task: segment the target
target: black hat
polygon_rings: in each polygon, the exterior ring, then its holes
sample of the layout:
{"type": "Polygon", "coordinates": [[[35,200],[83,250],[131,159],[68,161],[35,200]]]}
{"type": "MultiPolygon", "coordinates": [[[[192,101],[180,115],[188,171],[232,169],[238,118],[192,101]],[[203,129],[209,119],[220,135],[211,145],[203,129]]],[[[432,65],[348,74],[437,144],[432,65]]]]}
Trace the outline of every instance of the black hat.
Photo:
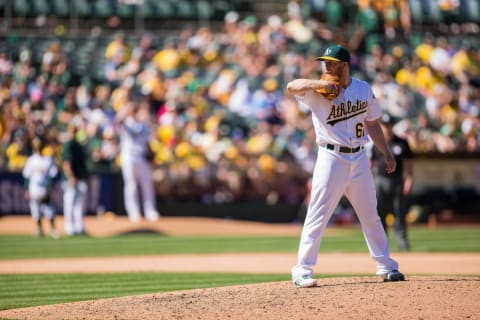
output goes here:
{"type": "Polygon", "coordinates": [[[350,64],[350,53],[347,48],[344,47],[340,45],[334,45],[327,48],[322,56],[316,58],[316,60],[320,60],[325,61],[325,60],[339,62],[346,62],[350,64]]]}

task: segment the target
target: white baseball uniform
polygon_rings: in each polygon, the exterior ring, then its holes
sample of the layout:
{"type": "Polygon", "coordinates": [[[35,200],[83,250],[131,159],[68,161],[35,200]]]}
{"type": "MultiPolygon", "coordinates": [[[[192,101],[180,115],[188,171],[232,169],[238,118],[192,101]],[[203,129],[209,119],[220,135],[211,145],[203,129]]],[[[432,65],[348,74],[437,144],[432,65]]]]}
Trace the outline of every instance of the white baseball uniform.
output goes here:
{"type": "Polygon", "coordinates": [[[314,128],[318,145],[318,154],[312,180],[311,197],[301,237],[298,254],[298,262],[292,269],[292,278],[306,275],[311,276],[318,257],[321,239],[329,220],[343,195],[347,197],[357,214],[372,258],[377,262],[377,275],[383,275],[398,268],[397,262],[390,258],[389,243],[377,212],[377,205],[374,182],[363,145],[369,141],[366,131],[364,121],[378,119],[381,115],[381,110],[377,105],[371,89],[367,83],[353,77],[351,84],[347,87],[342,89],[338,97],[330,101],[315,91],[308,91],[302,96],[295,96],[299,103],[311,110],[314,128]]]}
{"type": "Polygon", "coordinates": [[[23,175],[28,181],[29,203],[31,215],[34,221],[39,221],[43,215],[49,219],[53,219],[56,214],[55,208],[50,204],[42,203],[42,200],[46,195],[48,191],[48,186],[49,180],[54,178],[57,174],[58,170],[52,158],[47,156],[44,156],[39,153],[34,153],[28,158],[23,170],[23,175]]]}
{"type": "Polygon", "coordinates": [[[141,213],[137,183],[140,185],[143,202],[143,207],[146,219],[151,220],[157,220],[159,215],[156,209],[152,175],[150,164],[146,157],[147,147],[150,133],[150,129],[147,123],[139,121],[130,116],[123,120],[120,135],[120,151],[122,175],[123,174],[125,206],[129,219],[134,222],[138,221],[141,217],[141,213]]]}

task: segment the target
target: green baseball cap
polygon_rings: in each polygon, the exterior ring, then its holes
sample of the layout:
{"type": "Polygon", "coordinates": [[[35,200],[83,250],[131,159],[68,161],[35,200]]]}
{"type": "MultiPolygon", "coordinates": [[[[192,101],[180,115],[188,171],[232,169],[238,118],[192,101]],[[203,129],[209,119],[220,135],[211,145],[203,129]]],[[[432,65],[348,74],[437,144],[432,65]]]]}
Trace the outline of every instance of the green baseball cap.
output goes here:
{"type": "Polygon", "coordinates": [[[347,48],[344,47],[340,45],[334,45],[327,48],[322,56],[316,58],[316,60],[320,60],[323,61],[325,60],[339,62],[346,62],[350,64],[350,54],[347,48]]]}

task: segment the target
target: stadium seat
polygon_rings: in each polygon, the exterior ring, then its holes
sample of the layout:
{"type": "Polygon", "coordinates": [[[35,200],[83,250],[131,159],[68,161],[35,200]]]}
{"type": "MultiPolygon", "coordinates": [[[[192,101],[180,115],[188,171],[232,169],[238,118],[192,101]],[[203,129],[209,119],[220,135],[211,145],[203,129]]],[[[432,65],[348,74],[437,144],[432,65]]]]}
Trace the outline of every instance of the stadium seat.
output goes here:
{"type": "Polygon", "coordinates": [[[196,14],[195,11],[194,6],[190,1],[186,0],[175,0],[176,15],[181,18],[187,19],[191,19],[196,18],[196,14]]]}
{"type": "Polygon", "coordinates": [[[409,7],[410,11],[411,19],[413,23],[418,25],[423,23],[423,14],[422,1],[420,0],[409,0],[409,7]]]}
{"type": "Polygon", "coordinates": [[[96,17],[102,18],[106,18],[110,17],[114,15],[114,8],[115,2],[114,2],[110,0],[95,0],[93,4],[93,15],[96,17]]]}
{"type": "Polygon", "coordinates": [[[92,54],[93,57],[92,62],[92,66],[89,70],[89,76],[94,79],[100,81],[105,81],[105,66],[107,62],[107,58],[106,60],[105,55],[106,44],[102,44],[104,45],[98,45],[95,49],[92,54]]]}
{"type": "Polygon", "coordinates": [[[158,17],[167,18],[173,18],[175,15],[175,9],[174,5],[172,1],[166,0],[168,1],[153,1],[152,5],[155,9],[155,11],[158,17]]]}
{"type": "Polygon", "coordinates": [[[77,15],[82,18],[89,17],[91,17],[92,12],[92,8],[89,1],[87,0],[74,0],[73,3],[74,9],[77,15]]]}
{"type": "Polygon", "coordinates": [[[138,6],[138,10],[140,11],[141,16],[147,19],[154,18],[158,15],[157,8],[153,2],[155,2],[151,0],[144,0],[142,4],[138,6]]]}
{"type": "Polygon", "coordinates": [[[63,18],[70,16],[71,11],[70,2],[67,0],[53,0],[52,3],[52,13],[57,16],[63,18]]]}
{"type": "Polygon", "coordinates": [[[49,0],[33,0],[31,6],[32,4],[32,14],[35,16],[45,15],[49,15],[51,13],[50,2],[49,0]]]}
{"type": "Polygon", "coordinates": [[[480,25],[480,1],[478,0],[461,0],[461,14],[465,22],[470,22],[479,23],[480,25]]]}
{"type": "Polygon", "coordinates": [[[85,39],[78,39],[77,41],[76,50],[72,54],[72,60],[70,65],[72,66],[72,73],[78,75],[83,75],[87,73],[91,68],[90,61],[91,63],[92,55],[96,47],[96,40],[89,38],[85,39]]]}
{"type": "Polygon", "coordinates": [[[213,6],[210,2],[211,1],[203,0],[199,0],[195,2],[195,6],[199,19],[206,20],[210,20],[213,16],[215,12],[215,8],[213,6]]]}
{"type": "Polygon", "coordinates": [[[213,2],[213,6],[215,11],[214,14],[214,19],[217,20],[223,20],[227,12],[228,12],[233,9],[232,8],[231,4],[226,0],[217,0],[213,2]]]}
{"type": "Polygon", "coordinates": [[[71,38],[67,38],[67,39],[62,40],[62,47],[63,51],[67,56],[71,56],[72,52],[74,52],[76,48],[76,44],[75,40],[71,38]]]}
{"type": "Polygon", "coordinates": [[[118,16],[122,18],[126,18],[130,19],[134,18],[135,11],[134,6],[134,5],[117,2],[116,9],[115,11],[118,16]]]}
{"type": "Polygon", "coordinates": [[[31,9],[31,5],[28,0],[14,0],[16,1],[12,1],[13,5],[12,8],[13,16],[19,16],[23,17],[31,15],[32,11],[31,9]]]}
{"type": "Polygon", "coordinates": [[[439,5],[439,1],[437,0],[423,0],[425,9],[423,13],[423,19],[424,23],[432,24],[436,24],[443,23],[444,21],[442,12],[439,5]]]}

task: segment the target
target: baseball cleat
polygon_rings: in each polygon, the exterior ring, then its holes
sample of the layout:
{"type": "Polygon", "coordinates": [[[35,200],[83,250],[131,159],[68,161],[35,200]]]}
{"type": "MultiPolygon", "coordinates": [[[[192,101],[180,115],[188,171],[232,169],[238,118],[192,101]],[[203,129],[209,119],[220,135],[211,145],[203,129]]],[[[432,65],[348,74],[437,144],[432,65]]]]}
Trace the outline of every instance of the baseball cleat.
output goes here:
{"type": "Polygon", "coordinates": [[[59,239],[59,235],[57,231],[54,229],[52,231],[51,229],[50,236],[54,239],[59,239]]]}
{"type": "Polygon", "coordinates": [[[405,280],[405,276],[402,273],[397,270],[393,270],[383,275],[384,282],[388,282],[403,281],[405,280]]]}
{"type": "Polygon", "coordinates": [[[312,287],[316,286],[317,282],[317,281],[310,276],[306,275],[302,276],[295,278],[294,283],[295,288],[305,288],[312,287]]]}

